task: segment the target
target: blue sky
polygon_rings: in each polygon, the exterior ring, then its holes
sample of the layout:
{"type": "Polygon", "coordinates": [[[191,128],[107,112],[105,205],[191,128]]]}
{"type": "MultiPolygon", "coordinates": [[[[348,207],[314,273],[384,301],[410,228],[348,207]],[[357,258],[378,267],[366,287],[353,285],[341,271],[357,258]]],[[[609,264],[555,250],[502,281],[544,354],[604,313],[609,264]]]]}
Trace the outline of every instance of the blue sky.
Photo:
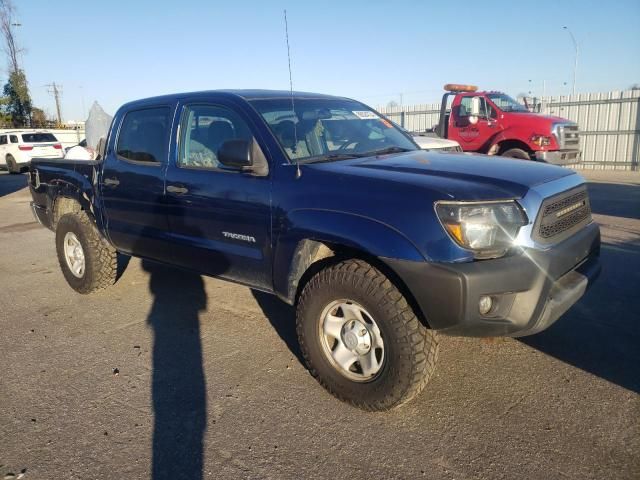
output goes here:
{"type": "Polygon", "coordinates": [[[282,10],[288,11],[294,89],[350,96],[375,106],[402,99],[405,104],[439,101],[444,82],[475,83],[483,88],[503,90],[514,96],[523,91],[540,95],[545,81],[547,94],[568,94],[571,87],[574,49],[569,35],[561,26],[569,25],[580,45],[577,92],[590,92],[623,89],[640,82],[640,1],[462,1],[305,1],[128,0],[93,1],[65,0],[14,0],[18,11],[17,39],[27,50],[22,57],[35,104],[54,114],[54,102],[44,85],[55,81],[63,86],[62,111],[64,119],[83,119],[83,98],[86,110],[97,99],[110,114],[128,100],[165,93],[222,88],[257,88],[286,89],[289,85],[282,10]]]}

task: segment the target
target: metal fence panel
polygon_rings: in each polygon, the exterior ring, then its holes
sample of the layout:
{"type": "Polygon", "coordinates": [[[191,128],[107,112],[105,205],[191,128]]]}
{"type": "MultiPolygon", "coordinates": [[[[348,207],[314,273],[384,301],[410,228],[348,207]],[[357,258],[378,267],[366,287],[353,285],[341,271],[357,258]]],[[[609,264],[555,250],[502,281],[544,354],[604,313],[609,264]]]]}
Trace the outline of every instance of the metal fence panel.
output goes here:
{"type": "MultiPolygon", "coordinates": [[[[581,149],[583,153],[580,168],[599,169],[631,169],[638,170],[640,165],[640,90],[628,90],[597,93],[586,93],[568,96],[546,97],[538,99],[540,113],[559,116],[577,122],[581,132],[581,149]]],[[[389,107],[378,107],[380,112],[410,131],[424,131],[438,124],[440,105],[436,103],[389,107]]]]}

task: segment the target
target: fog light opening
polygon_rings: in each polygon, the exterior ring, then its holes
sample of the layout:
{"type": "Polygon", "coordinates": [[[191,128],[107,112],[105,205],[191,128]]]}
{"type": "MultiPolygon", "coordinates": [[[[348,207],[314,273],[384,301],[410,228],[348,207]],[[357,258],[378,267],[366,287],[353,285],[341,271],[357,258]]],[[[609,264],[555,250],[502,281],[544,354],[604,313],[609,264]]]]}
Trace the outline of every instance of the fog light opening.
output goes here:
{"type": "Polygon", "coordinates": [[[480,314],[482,315],[486,315],[491,312],[491,311],[493,307],[493,298],[490,296],[484,295],[480,297],[478,305],[480,314]]]}

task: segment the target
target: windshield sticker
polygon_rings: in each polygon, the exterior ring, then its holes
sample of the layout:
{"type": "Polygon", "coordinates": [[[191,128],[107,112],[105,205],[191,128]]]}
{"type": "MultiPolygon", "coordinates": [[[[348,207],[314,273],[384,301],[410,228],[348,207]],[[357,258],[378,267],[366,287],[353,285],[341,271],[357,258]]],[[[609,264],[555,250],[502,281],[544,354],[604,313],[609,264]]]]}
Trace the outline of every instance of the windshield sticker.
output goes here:
{"type": "Polygon", "coordinates": [[[380,117],[371,111],[353,111],[351,112],[359,118],[364,120],[373,119],[377,119],[380,117]]]}
{"type": "Polygon", "coordinates": [[[387,128],[392,128],[392,124],[387,120],[385,119],[381,119],[382,124],[387,128]]]}

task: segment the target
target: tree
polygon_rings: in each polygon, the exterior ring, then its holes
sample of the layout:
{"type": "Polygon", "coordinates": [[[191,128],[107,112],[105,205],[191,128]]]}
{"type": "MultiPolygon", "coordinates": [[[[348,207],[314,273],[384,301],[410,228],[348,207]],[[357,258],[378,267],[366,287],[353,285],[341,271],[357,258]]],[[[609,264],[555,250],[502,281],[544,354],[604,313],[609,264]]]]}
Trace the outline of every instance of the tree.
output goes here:
{"type": "Polygon", "coordinates": [[[17,44],[14,37],[13,30],[15,14],[15,9],[11,0],[0,0],[0,31],[1,31],[5,41],[5,51],[9,57],[10,71],[13,72],[20,70],[18,62],[18,54],[23,51],[17,44]]]}
{"type": "Polygon", "coordinates": [[[16,127],[30,126],[32,110],[31,100],[25,75],[21,70],[10,73],[8,82],[4,86],[3,93],[7,102],[3,105],[4,109],[4,113],[10,116],[12,125],[16,127]]]}
{"type": "Polygon", "coordinates": [[[10,123],[14,126],[29,126],[31,119],[32,105],[25,73],[20,67],[18,61],[18,54],[23,51],[18,45],[15,39],[13,31],[15,13],[15,9],[11,0],[0,0],[0,30],[5,44],[4,49],[8,57],[9,69],[9,77],[7,82],[4,86],[3,92],[5,97],[0,104],[3,114],[10,117],[10,123]]]}
{"type": "Polygon", "coordinates": [[[33,106],[31,113],[31,126],[37,128],[43,128],[47,127],[48,123],[45,112],[41,109],[33,106]]]}

